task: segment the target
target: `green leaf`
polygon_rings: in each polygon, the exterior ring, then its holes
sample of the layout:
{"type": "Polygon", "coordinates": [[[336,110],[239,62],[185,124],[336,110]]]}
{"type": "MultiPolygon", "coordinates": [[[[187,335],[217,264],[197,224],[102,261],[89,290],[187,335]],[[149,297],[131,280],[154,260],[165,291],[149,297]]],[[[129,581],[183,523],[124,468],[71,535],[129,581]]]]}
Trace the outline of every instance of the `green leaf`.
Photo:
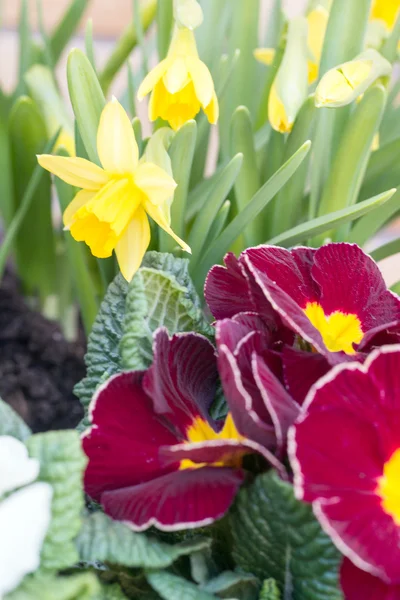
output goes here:
{"type": "Polygon", "coordinates": [[[127,600],[128,597],[124,594],[119,584],[112,584],[108,585],[104,584],[101,588],[101,596],[95,600],[127,600]]]}
{"type": "Polygon", "coordinates": [[[83,473],[87,460],[83,453],[78,432],[74,431],[59,431],[33,435],[27,441],[27,445],[30,456],[38,459],[40,463],[39,481],[47,482],[52,485],[53,491],[51,524],[44,542],[41,555],[41,568],[44,572],[64,569],[71,566],[78,561],[79,557],[73,542],[81,527],[81,514],[84,504],[84,498],[82,486],[83,473]]]}
{"type": "Polygon", "coordinates": [[[67,73],[69,94],[81,137],[90,160],[96,164],[100,164],[97,149],[97,132],[101,114],[106,102],[99,81],[93,68],[89,60],[81,50],[77,49],[73,49],[69,54],[67,66],[67,73]]]}
{"type": "Polygon", "coordinates": [[[370,252],[371,257],[376,261],[379,261],[391,256],[400,252],[400,237],[390,241],[376,248],[370,252]]]}
{"type": "Polygon", "coordinates": [[[204,284],[205,277],[211,266],[221,261],[224,255],[230,247],[240,235],[245,227],[254,220],[296,171],[306,156],[310,149],[311,143],[306,141],[299,149],[260,189],[245,208],[233,219],[218,238],[214,242],[210,247],[199,264],[195,274],[195,281],[197,289],[201,289],[204,284]]]}
{"type": "Polygon", "coordinates": [[[2,175],[0,179],[0,214],[6,227],[8,227],[11,221],[15,211],[11,155],[11,147],[7,119],[6,99],[0,90],[0,172],[2,175]]]}
{"type": "MultiPolygon", "coordinates": [[[[21,223],[19,230],[16,235],[15,244],[18,273],[22,280],[25,293],[33,296],[38,293],[43,306],[48,296],[57,292],[57,285],[55,245],[52,222],[51,207],[51,179],[48,173],[42,172],[42,176],[31,199],[30,205],[21,223]]],[[[13,170],[16,210],[20,209],[29,184],[37,165],[36,155],[42,153],[47,143],[47,134],[46,127],[38,107],[30,98],[23,96],[15,104],[10,114],[9,129],[13,166],[13,170]]]]}
{"type": "MultiPolygon", "coordinates": [[[[172,139],[169,149],[174,180],[178,184],[174,194],[174,198],[171,207],[171,227],[178,236],[183,238],[185,233],[185,211],[189,186],[190,175],[196,143],[197,129],[197,124],[194,120],[186,122],[177,132],[172,139]]],[[[160,246],[163,251],[173,251],[177,244],[171,236],[162,231],[160,236],[162,241],[160,246]]]]}
{"type": "Polygon", "coordinates": [[[87,368],[87,375],[81,382],[76,385],[74,391],[81,401],[86,410],[98,386],[107,379],[121,370],[120,364],[119,343],[123,334],[123,325],[126,297],[128,289],[128,283],[119,273],[109,287],[93,326],[88,342],[87,353],[85,357],[87,368]]]}
{"type": "Polygon", "coordinates": [[[364,97],[353,113],[343,134],[339,148],[329,174],[319,208],[319,216],[324,215],[355,204],[367,166],[373,139],[381,121],[387,97],[385,89],[380,85],[376,85],[365,93],[364,97]]]}
{"type": "Polygon", "coordinates": [[[294,499],[293,486],[280,480],[275,472],[271,471],[266,474],[259,476],[251,486],[240,491],[230,517],[233,539],[233,557],[240,568],[255,575],[261,579],[272,577],[276,580],[283,597],[293,600],[338,600],[343,597],[339,589],[338,572],[341,556],[329,539],[323,532],[313,514],[311,506],[294,499]]]}
{"type": "Polygon", "coordinates": [[[363,184],[360,194],[360,199],[362,200],[377,194],[391,187],[395,187],[400,184],[400,167],[398,158],[400,154],[400,138],[396,138],[380,147],[371,154],[367,167],[363,184]]]}
{"type": "Polygon", "coordinates": [[[90,573],[84,573],[82,574],[66,577],[49,577],[35,576],[26,578],[21,585],[13,592],[6,596],[6,600],[99,600],[104,598],[100,594],[100,585],[95,575],[90,573]]]}
{"type": "Polygon", "coordinates": [[[163,60],[167,54],[170,42],[173,23],[173,0],[158,0],[157,5],[157,38],[159,61],[163,60]]]}
{"type": "Polygon", "coordinates": [[[395,23],[388,38],[384,42],[381,52],[384,57],[392,63],[396,61],[398,54],[398,46],[400,35],[400,15],[398,15],[395,23]]]}
{"type": "MultiPolygon", "coordinates": [[[[98,386],[114,374],[126,369],[142,369],[150,365],[152,358],[152,335],[156,328],[162,325],[166,326],[170,332],[196,330],[212,336],[212,329],[205,320],[200,306],[200,302],[188,273],[188,261],[165,254],[148,251],[139,270],[129,285],[119,273],[108,289],[97,316],[89,339],[86,357],[87,375],[74,389],[86,410],[98,386]]],[[[82,424],[88,425],[86,418],[82,424]]]]}
{"type": "Polygon", "coordinates": [[[88,0],[72,0],[66,11],[60,20],[59,23],[53,32],[50,37],[50,47],[53,60],[55,64],[57,63],[79,24],[79,23],[88,4],[88,0]]]}
{"type": "Polygon", "coordinates": [[[224,228],[226,223],[228,219],[231,208],[231,202],[227,199],[223,204],[221,208],[218,212],[214,220],[209,229],[204,246],[207,247],[219,236],[224,228]]]}
{"type": "Polygon", "coordinates": [[[193,257],[191,263],[191,269],[195,270],[195,265],[199,260],[202,254],[203,248],[207,248],[206,239],[212,225],[215,221],[216,217],[233,185],[241,169],[243,160],[243,155],[238,153],[218,175],[214,182],[214,184],[210,190],[202,207],[195,219],[190,233],[188,239],[188,243],[192,250],[193,257]]]}
{"type": "MultiPolygon", "coordinates": [[[[115,76],[124,64],[132,51],[138,43],[137,30],[134,23],[130,23],[123,32],[112,53],[108,59],[99,76],[101,87],[106,95],[112,82],[115,76]]],[[[157,0],[148,0],[142,3],[141,12],[141,20],[144,33],[149,28],[155,17],[156,11],[157,0]]]]}
{"type": "Polygon", "coordinates": [[[25,441],[31,434],[31,430],[29,428],[21,418],[7,403],[0,399],[0,435],[6,435],[14,437],[21,441],[25,441]]]}
{"type": "Polygon", "coordinates": [[[104,562],[133,568],[149,568],[160,569],[168,567],[178,558],[209,547],[211,543],[210,539],[202,538],[193,539],[174,545],[170,545],[159,541],[154,537],[134,532],[124,524],[113,520],[100,511],[85,516],[81,530],[76,540],[76,545],[79,555],[79,559],[85,563],[92,564],[98,562],[104,562]]]}
{"type": "MultiPolygon", "coordinates": [[[[385,204],[395,194],[396,190],[394,189],[349,207],[329,214],[324,216],[318,217],[300,225],[269,240],[267,243],[289,247],[300,243],[310,238],[331,230],[345,223],[350,222],[372,211],[385,204]]],[[[317,238],[315,245],[319,244],[321,240],[317,238]]],[[[351,234],[348,241],[353,241],[351,234]]]]}
{"type": "Polygon", "coordinates": [[[218,595],[219,598],[234,598],[238,600],[257,600],[260,587],[260,582],[254,575],[243,573],[237,573],[229,571],[225,571],[202,586],[201,586],[203,590],[218,595]]]}
{"type": "Polygon", "coordinates": [[[147,580],[154,590],[160,595],[163,600],[217,600],[216,596],[215,596],[203,591],[194,584],[187,581],[173,574],[164,571],[148,572],[147,575],[147,580]]]}
{"type": "MultiPolygon", "coordinates": [[[[127,294],[123,336],[120,343],[121,366],[125,370],[139,370],[147,368],[152,363],[152,336],[156,329],[162,326],[166,327],[170,334],[187,331],[196,331],[213,336],[213,330],[206,322],[202,311],[199,306],[199,301],[197,295],[179,282],[175,276],[170,273],[170,269],[157,269],[144,266],[152,261],[148,257],[144,264],[132,280],[127,294]]],[[[186,269],[188,263],[185,259],[173,259],[184,262],[186,269]]]]}
{"type": "Polygon", "coordinates": [[[265,580],[263,584],[261,592],[258,600],[281,600],[281,597],[278,586],[275,580],[270,578],[265,580]]]}
{"type": "MultiPolygon", "coordinates": [[[[373,211],[358,220],[354,225],[349,236],[349,240],[361,246],[363,246],[400,210],[400,192],[398,191],[392,195],[379,211],[373,211]]],[[[360,206],[360,203],[355,206],[360,206]]]]}
{"type": "Polygon", "coordinates": [[[26,92],[24,81],[24,73],[28,70],[32,63],[33,57],[31,36],[29,19],[28,0],[22,0],[21,3],[18,31],[19,43],[19,76],[18,85],[15,94],[16,98],[26,92]]]}

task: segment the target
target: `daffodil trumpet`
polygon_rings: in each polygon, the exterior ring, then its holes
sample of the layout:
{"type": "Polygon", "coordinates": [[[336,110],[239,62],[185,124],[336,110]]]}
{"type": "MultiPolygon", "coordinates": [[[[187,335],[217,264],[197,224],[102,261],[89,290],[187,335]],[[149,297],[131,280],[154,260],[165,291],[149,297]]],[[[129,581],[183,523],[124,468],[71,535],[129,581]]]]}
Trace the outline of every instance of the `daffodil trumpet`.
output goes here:
{"type": "Polygon", "coordinates": [[[75,240],[85,242],[90,248],[93,255],[99,258],[109,257],[115,251],[121,272],[127,281],[130,281],[140,265],[150,242],[150,227],[148,217],[152,219],[174,239],[185,251],[190,252],[189,246],[174,233],[170,226],[170,202],[177,184],[171,175],[154,163],[143,160],[139,161],[139,153],[133,130],[128,116],[115,98],[105,106],[100,119],[97,137],[97,148],[102,167],[85,159],[45,155],[37,156],[40,165],[67,183],[81,189],[64,212],[63,218],[65,229],[68,229],[75,240]]]}
{"type": "Polygon", "coordinates": [[[173,36],[167,57],[162,61],[149,73],[140,86],[138,92],[138,99],[141,100],[151,92],[149,107],[149,121],[155,121],[158,117],[167,121],[174,130],[179,129],[182,125],[196,116],[202,108],[211,124],[215,124],[218,120],[219,114],[218,100],[214,88],[212,77],[208,68],[199,58],[194,33],[189,29],[176,27],[173,36]]]}

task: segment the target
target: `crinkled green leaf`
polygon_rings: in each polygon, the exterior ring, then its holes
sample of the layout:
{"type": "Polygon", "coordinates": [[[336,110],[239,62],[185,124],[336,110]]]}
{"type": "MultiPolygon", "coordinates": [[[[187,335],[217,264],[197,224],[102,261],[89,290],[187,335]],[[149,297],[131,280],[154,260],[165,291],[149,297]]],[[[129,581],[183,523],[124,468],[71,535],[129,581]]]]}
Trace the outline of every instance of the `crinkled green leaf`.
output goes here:
{"type": "Polygon", "coordinates": [[[251,486],[241,490],[230,516],[233,539],[233,556],[238,566],[245,571],[254,574],[262,580],[271,577],[275,579],[284,598],[288,600],[338,600],[342,598],[338,582],[339,553],[322,530],[312,512],[311,506],[295,499],[292,486],[280,480],[274,471],[259,476],[251,486]]]}
{"type": "Polygon", "coordinates": [[[123,592],[119,584],[112,584],[108,585],[103,585],[101,589],[101,594],[97,600],[126,600],[127,596],[123,592]]]}
{"type": "MultiPolygon", "coordinates": [[[[101,306],[88,341],[88,349],[85,359],[87,367],[87,375],[74,389],[86,410],[98,386],[113,375],[123,370],[146,368],[151,362],[152,356],[151,345],[153,332],[160,326],[165,325],[171,333],[194,330],[211,336],[213,331],[206,321],[200,306],[200,302],[188,272],[188,261],[168,254],[149,252],[145,257],[141,267],[129,285],[119,273],[109,287],[101,306]]],[[[88,421],[84,418],[83,425],[87,425],[88,421]]]]}
{"type": "Polygon", "coordinates": [[[120,370],[119,342],[123,334],[122,328],[125,311],[125,305],[128,283],[119,273],[109,287],[94,323],[92,331],[89,337],[87,353],[85,359],[87,367],[87,375],[74,389],[86,410],[98,386],[104,381],[120,370]]]}
{"type": "Polygon", "coordinates": [[[200,589],[194,584],[168,572],[161,571],[147,573],[147,580],[156,592],[160,595],[162,599],[167,600],[217,600],[217,597],[200,589]]]}
{"type": "Polygon", "coordinates": [[[29,428],[21,418],[7,403],[0,399],[0,435],[8,435],[16,438],[24,442],[31,434],[31,430],[29,428]]]}
{"type": "MultiPolygon", "coordinates": [[[[101,595],[99,582],[94,574],[88,573],[81,574],[69,577],[27,577],[18,589],[6,596],[6,600],[101,600],[105,599],[113,600],[112,596],[108,596],[101,595]]],[[[119,600],[117,595],[114,600],[119,600]]],[[[121,595],[119,598],[125,598],[121,595]]]]}
{"type": "Polygon", "coordinates": [[[78,561],[78,555],[73,540],[79,532],[81,525],[81,514],[84,504],[84,498],[82,486],[83,471],[86,464],[86,458],[82,450],[79,434],[75,431],[59,431],[33,435],[27,441],[27,445],[30,455],[38,459],[40,463],[40,469],[39,480],[51,484],[53,488],[52,511],[52,521],[44,542],[41,557],[41,568],[46,571],[51,570],[60,570],[69,567],[78,561]]]}
{"type": "Polygon", "coordinates": [[[257,600],[260,587],[260,582],[254,575],[243,573],[237,573],[230,571],[225,571],[202,586],[202,590],[215,594],[220,598],[234,598],[238,600],[257,600]]]}
{"type": "Polygon", "coordinates": [[[76,545],[80,560],[86,563],[106,562],[136,568],[164,568],[169,566],[178,558],[209,547],[211,541],[206,538],[197,538],[174,545],[170,545],[159,541],[154,537],[134,532],[121,522],[114,521],[102,512],[95,512],[85,517],[79,534],[76,541],[76,545]]]}
{"type": "Polygon", "coordinates": [[[261,592],[258,600],[281,600],[281,597],[278,586],[275,580],[270,578],[265,580],[263,584],[261,592]]]}

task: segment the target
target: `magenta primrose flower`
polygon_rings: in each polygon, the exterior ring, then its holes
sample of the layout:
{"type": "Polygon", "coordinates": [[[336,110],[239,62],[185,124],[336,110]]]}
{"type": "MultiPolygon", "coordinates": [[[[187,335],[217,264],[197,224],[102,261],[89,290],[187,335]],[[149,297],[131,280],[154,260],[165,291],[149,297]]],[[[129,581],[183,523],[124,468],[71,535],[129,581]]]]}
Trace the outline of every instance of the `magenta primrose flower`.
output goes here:
{"type": "Polygon", "coordinates": [[[400,600],[400,584],[390,584],[356,567],[349,559],[345,558],[342,564],[340,574],[340,583],[346,600],[400,600]]]}
{"type": "Polygon", "coordinates": [[[133,372],[116,375],[100,388],[92,402],[90,410],[92,426],[83,437],[83,447],[89,459],[84,481],[86,492],[104,507],[105,512],[115,519],[126,522],[135,530],[143,530],[151,526],[167,531],[204,526],[223,516],[230,506],[246,475],[246,456],[255,453],[283,472],[283,466],[262,442],[264,433],[263,414],[257,415],[258,406],[253,408],[254,420],[250,422],[247,417],[247,396],[236,395],[227,399],[229,411],[225,419],[215,421],[209,415],[209,409],[215,397],[218,373],[214,348],[207,339],[197,334],[178,334],[169,339],[166,329],[160,329],[155,333],[153,365],[145,372],[133,372]]]}
{"type": "MultiPolygon", "coordinates": [[[[352,362],[336,366],[313,387],[305,401],[302,414],[289,432],[289,455],[294,473],[294,485],[296,498],[312,503],[314,512],[322,526],[342,553],[358,568],[397,588],[396,593],[381,596],[377,594],[374,598],[397,599],[400,582],[400,345],[391,345],[373,351],[363,364],[352,362]]],[[[364,599],[369,596],[354,595],[345,566],[344,587],[349,589],[348,598],[364,599]]],[[[385,589],[384,585],[377,582],[375,587],[385,589]]]]}

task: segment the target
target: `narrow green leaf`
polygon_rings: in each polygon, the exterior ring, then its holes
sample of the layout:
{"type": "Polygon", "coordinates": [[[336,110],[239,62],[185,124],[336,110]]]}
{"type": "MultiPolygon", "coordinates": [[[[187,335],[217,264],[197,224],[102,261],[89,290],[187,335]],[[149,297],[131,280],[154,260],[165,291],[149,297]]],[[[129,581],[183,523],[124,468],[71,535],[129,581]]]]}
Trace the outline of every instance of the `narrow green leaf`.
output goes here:
{"type": "Polygon", "coordinates": [[[373,139],[381,121],[387,97],[385,89],[380,85],[376,85],[365,93],[364,97],[355,110],[344,132],[339,150],[338,150],[328,178],[319,208],[319,217],[355,204],[367,166],[373,139]]]}
{"type": "Polygon", "coordinates": [[[223,204],[216,216],[210,228],[205,242],[204,247],[208,247],[220,234],[224,228],[226,223],[228,219],[231,208],[231,202],[227,199],[223,204]]]}
{"type": "Polygon", "coordinates": [[[260,582],[254,575],[245,573],[237,573],[230,571],[224,571],[201,586],[203,590],[214,594],[218,594],[218,597],[223,598],[237,598],[241,600],[258,600],[258,594],[260,587],[260,582]]]}
{"type": "MultiPolygon", "coordinates": [[[[173,177],[178,185],[175,190],[173,202],[171,208],[171,226],[173,230],[179,237],[183,238],[185,234],[185,211],[187,200],[191,170],[195,148],[197,132],[197,125],[195,121],[188,121],[176,133],[170,145],[169,152],[171,159],[173,177]]],[[[172,251],[176,246],[176,242],[167,234],[161,231],[161,249],[164,251],[172,251]]]]}
{"type": "Polygon", "coordinates": [[[67,68],[67,73],[69,93],[73,109],[81,137],[90,160],[95,163],[100,164],[97,151],[97,132],[101,114],[105,104],[105,98],[95,72],[89,60],[82,51],[75,49],[69,53],[67,68]]]}
{"type": "MultiPolygon", "coordinates": [[[[43,169],[37,164],[30,179],[18,209],[15,214],[11,223],[6,232],[6,234],[0,247],[0,280],[2,279],[8,255],[14,242],[16,236],[21,226],[30,207],[38,187],[40,184],[44,175],[43,169]]],[[[59,133],[58,131],[52,138],[44,149],[44,153],[51,153],[59,133]]]]}
{"type": "MultiPolygon", "coordinates": [[[[365,35],[370,13],[371,0],[335,0],[331,8],[321,59],[319,72],[321,77],[330,69],[347,61],[354,59],[364,48],[365,35]]],[[[310,218],[317,214],[318,207],[327,176],[339,142],[342,148],[341,134],[350,113],[351,107],[346,107],[339,109],[319,109],[318,119],[313,146],[312,184],[310,218]]]]}
{"type": "Polygon", "coordinates": [[[105,562],[133,568],[148,568],[159,569],[169,567],[174,561],[183,556],[209,548],[211,540],[199,537],[176,545],[170,545],[159,541],[154,537],[134,532],[124,524],[113,520],[102,512],[98,512],[91,514],[86,514],[83,520],[82,527],[76,540],[76,545],[80,560],[86,563],[105,562]]]}
{"type": "MultiPolygon", "coordinates": [[[[272,232],[276,235],[283,232],[296,225],[299,219],[301,213],[305,187],[308,171],[308,161],[305,161],[281,192],[275,198],[273,208],[272,232]]],[[[314,121],[316,110],[313,96],[310,96],[305,102],[300,110],[296,119],[292,130],[288,137],[285,147],[283,160],[286,161],[301,144],[312,137],[314,121]]]]}
{"type": "Polygon", "coordinates": [[[0,180],[0,214],[6,227],[10,224],[15,211],[11,155],[11,149],[7,118],[7,111],[5,107],[6,99],[0,90],[0,171],[1,175],[0,180]]]}
{"type": "Polygon", "coordinates": [[[251,486],[241,489],[229,518],[233,540],[233,557],[238,567],[246,572],[252,573],[261,579],[275,578],[283,598],[307,600],[339,600],[343,597],[339,588],[338,573],[341,557],[329,538],[322,530],[312,511],[311,506],[297,500],[294,496],[292,485],[282,481],[272,469],[267,473],[258,477],[251,486]]]}
{"type": "Polygon", "coordinates": [[[26,71],[28,70],[32,63],[32,48],[30,26],[29,20],[28,1],[26,0],[21,0],[20,16],[18,29],[19,43],[19,78],[17,88],[15,93],[17,97],[25,92],[25,86],[23,78],[26,71]]]}
{"type": "Polygon", "coordinates": [[[72,0],[70,4],[50,37],[50,45],[52,57],[56,65],[79,24],[88,4],[88,0],[72,0]]]}
{"type": "Polygon", "coordinates": [[[377,262],[395,254],[400,253],[400,237],[390,241],[376,248],[370,252],[371,257],[377,262]]]}
{"type": "Polygon", "coordinates": [[[198,266],[194,275],[197,289],[201,289],[204,283],[205,277],[209,269],[212,265],[220,262],[227,251],[230,247],[240,235],[245,227],[252,222],[287,182],[304,160],[311,147],[311,142],[307,141],[298,150],[260,189],[243,211],[234,218],[207,251],[198,266]]]}
{"type": "MultiPolygon", "coordinates": [[[[354,225],[348,237],[349,241],[356,243],[361,246],[364,246],[394,215],[400,211],[400,193],[398,190],[379,210],[371,212],[358,220],[354,225]]],[[[361,202],[356,205],[359,206],[361,202]]]]}
{"type": "MultiPolygon", "coordinates": [[[[235,196],[239,213],[244,209],[261,186],[260,175],[257,164],[257,160],[254,137],[250,113],[246,107],[240,106],[235,111],[232,118],[231,127],[231,147],[233,155],[240,153],[243,155],[243,162],[242,167],[235,181],[235,196]]],[[[243,232],[247,246],[256,245],[262,240],[263,224],[261,219],[259,220],[254,220],[243,232]]]]}
{"type": "Polygon", "coordinates": [[[381,146],[370,155],[360,195],[361,200],[381,192],[388,186],[397,186],[400,182],[400,166],[399,162],[400,150],[400,138],[397,138],[381,146]]]}
{"type": "MultiPolygon", "coordinates": [[[[354,205],[329,214],[321,216],[299,225],[290,230],[270,239],[267,243],[289,247],[304,242],[309,238],[337,228],[339,226],[352,221],[385,204],[395,193],[397,189],[392,189],[382,194],[354,205]]],[[[313,245],[320,245],[321,239],[316,239],[313,245]]],[[[352,236],[350,236],[348,241],[353,241],[352,236]]]]}
{"type": "MultiPolygon", "coordinates": [[[[106,95],[112,82],[115,76],[121,68],[138,42],[137,32],[134,23],[130,23],[122,34],[116,46],[101,72],[99,78],[102,89],[106,95]]],[[[141,14],[141,20],[143,27],[143,31],[147,31],[154,19],[156,14],[157,0],[148,0],[142,5],[141,14]]]]}
{"type": "Polygon", "coordinates": [[[172,0],[158,0],[157,5],[157,38],[159,61],[163,60],[167,54],[170,42],[173,23],[173,4],[172,0]]]}
{"type": "Polygon", "coordinates": [[[52,521],[44,542],[41,555],[41,571],[56,571],[70,567],[78,561],[79,557],[73,542],[81,527],[81,512],[84,506],[84,497],[82,485],[83,472],[87,461],[82,449],[78,432],[70,430],[44,433],[34,435],[28,438],[27,445],[30,456],[38,459],[40,463],[39,481],[43,481],[51,484],[53,488],[52,509],[52,521]]]}
{"type": "Polygon", "coordinates": [[[268,105],[271,88],[275,77],[282,61],[286,44],[286,36],[282,33],[286,31],[281,23],[280,40],[277,46],[274,58],[271,66],[267,67],[263,65],[264,70],[263,72],[264,86],[260,98],[260,102],[258,110],[258,114],[256,124],[256,130],[259,130],[262,126],[268,122],[268,105]],[[266,73],[264,76],[265,70],[267,69],[266,73]]]}
{"type": "Polygon", "coordinates": [[[172,598],[175,600],[218,600],[217,597],[208,593],[203,591],[194,584],[171,573],[164,571],[156,571],[154,572],[148,572],[146,576],[147,580],[152,587],[160,596],[164,600],[171,600],[172,598]]]}
{"type": "Polygon", "coordinates": [[[189,191],[187,202],[185,218],[187,225],[191,222],[202,207],[207,199],[210,192],[221,173],[228,163],[230,161],[226,160],[220,163],[209,177],[202,178],[198,184],[189,191]]]}
{"type": "Polygon", "coordinates": [[[206,247],[205,242],[211,227],[229,192],[235,183],[243,163],[243,155],[239,152],[228,164],[219,175],[215,181],[202,208],[195,219],[193,226],[188,238],[188,243],[192,250],[193,258],[191,264],[191,269],[193,269],[195,264],[199,261],[204,247],[206,247]]]}
{"type": "MultiPolygon", "coordinates": [[[[49,173],[43,173],[32,197],[30,205],[21,222],[15,238],[15,249],[19,276],[21,277],[25,293],[33,296],[38,295],[44,308],[48,297],[57,293],[57,277],[55,247],[51,210],[51,181],[49,173]]],[[[16,211],[21,209],[25,196],[37,165],[36,155],[42,153],[47,143],[47,133],[45,124],[37,106],[29,97],[22,96],[14,106],[10,116],[9,129],[12,155],[16,211]]]]}
{"type": "Polygon", "coordinates": [[[88,19],[86,24],[85,31],[85,48],[86,54],[94,70],[96,71],[96,64],[94,51],[93,44],[93,23],[92,19],[88,19]]]}
{"type": "Polygon", "coordinates": [[[383,46],[381,50],[381,54],[388,60],[392,63],[395,62],[398,56],[398,46],[400,35],[400,13],[397,17],[395,24],[389,36],[385,41],[383,46]]]}
{"type": "Polygon", "coordinates": [[[128,86],[128,104],[129,110],[132,116],[136,115],[136,104],[135,100],[136,96],[136,92],[133,72],[131,63],[128,59],[127,64],[128,86]]]}
{"type": "Polygon", "coordinates": [[[141,0],[132,0],[133,4],[133,21],[136,33],[137,38],[137,42],[140,50],[141,56],[141,62],[143,69],[143,78],[146,76],[149,70],[149,66],[146,46],[145,42],[144,31],[142,20],[142,14],[140,10],[141,0]]]}
{"type": "MultiPolygon", "coordinates": [[[[90,333],[99,308],[96,293],[96,287],[87,265],[85,247],[80,243],[75,241],[69,232],[65,232],[65,242],[67,251],[69,266],[69,273],[73,283],[80,310],[85,331],[88,337],[90,333]]],[[[61,211],[64,212],[74,197],[75,193],[73,188],[58,178],[55,178],[55,184],[60,205],[61,211]]],[[[69,156],[67,152],[60,150],[57,155],[65,156],[69,156]]]]}
{"type": "Polygon", "coordinates": [[[16,438],[21,441],[25,441],[31,434],[31,431],[22,419],[7,403],[0,399],[0,435],[3,436],[7,435],[16,438]]]}

